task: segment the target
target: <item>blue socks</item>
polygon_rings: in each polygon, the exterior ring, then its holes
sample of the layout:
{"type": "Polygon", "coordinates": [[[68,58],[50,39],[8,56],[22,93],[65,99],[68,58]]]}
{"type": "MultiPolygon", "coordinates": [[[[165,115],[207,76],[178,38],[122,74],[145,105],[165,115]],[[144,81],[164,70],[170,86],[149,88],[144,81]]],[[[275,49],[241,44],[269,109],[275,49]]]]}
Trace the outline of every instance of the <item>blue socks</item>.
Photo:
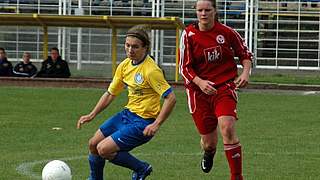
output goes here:
{"type": "Polygon", "coordinates": [[[97,155],[89,154],[88,161],[89,159],[90,171],[90,178],[88,179],[97,180],[103,180],[103,172],[105,164],[105,159],[97,155]]]}
{"type": "Polygon", "coordinates": [[[127,152],[125,151],[119,151],[113,160],[110,160],[110,162],[116,165],[117,165],[128,168],[136,172],[143,172],[144,170],[148,165],[148,164],[139,160],[127,152]]]}
{"type": "MultiPolygon", "coordinates": [[[[119,151],[113,160],[110,160],[110,162],[116,165],[117,165],[128,168],[134,171],[139,173],[144,171],[148,165],[147,163],[141,161],[125,151],[119,151]]],[[[89,159],[90,171],[90,175],[89,179],[92,180],[103,180],[103,172],[105,164],[105,159],[97,155],[91,154],[89,154],[88,161],[89,159]]]]}

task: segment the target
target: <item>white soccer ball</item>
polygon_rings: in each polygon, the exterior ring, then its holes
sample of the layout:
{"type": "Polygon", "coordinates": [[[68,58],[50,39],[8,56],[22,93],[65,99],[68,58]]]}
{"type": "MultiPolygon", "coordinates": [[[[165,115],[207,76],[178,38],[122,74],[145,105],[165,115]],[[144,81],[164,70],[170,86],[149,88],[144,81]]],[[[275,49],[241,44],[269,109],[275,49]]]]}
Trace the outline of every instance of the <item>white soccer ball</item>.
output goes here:
{"type": "Polygon", "coordinates": [[[71,180],[72,178],[71,171],[69,167],[65,162],[58,160],[54,160],[49,162],[45,165],[45,166],[42,171],[42,180],[71,180]]]}

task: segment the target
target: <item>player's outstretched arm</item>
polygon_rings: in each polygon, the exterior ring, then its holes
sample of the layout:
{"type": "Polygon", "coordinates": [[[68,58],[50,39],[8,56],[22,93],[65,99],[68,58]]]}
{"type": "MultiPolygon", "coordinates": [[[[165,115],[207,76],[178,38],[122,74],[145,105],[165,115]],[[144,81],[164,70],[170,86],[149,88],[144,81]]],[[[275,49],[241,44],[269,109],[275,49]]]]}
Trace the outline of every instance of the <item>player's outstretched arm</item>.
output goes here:
{"type": "Polygon", "coordinates": [[[77,124],[77,128],[80,129],[83,124],[89,122],[95,118],[97,114],[98,114],[106,108],[107,108],[110,103],[114,100],[116,96],[115,96],[111,94],[108,91],[103,94],[98,102],[95,107],[89,114],[81,116],[78,121],[77,124]]]}
{"type": "Polygon", "coordinates": [[[174,107],[176,102],[176,98],[174,93],[172,92],[166,96],[160,112],[155,121],[151,124],[146,127],[143,132],[145,136],[153,136],[157,132],[161,125],[168,117],[172,111],[174,107]]]}

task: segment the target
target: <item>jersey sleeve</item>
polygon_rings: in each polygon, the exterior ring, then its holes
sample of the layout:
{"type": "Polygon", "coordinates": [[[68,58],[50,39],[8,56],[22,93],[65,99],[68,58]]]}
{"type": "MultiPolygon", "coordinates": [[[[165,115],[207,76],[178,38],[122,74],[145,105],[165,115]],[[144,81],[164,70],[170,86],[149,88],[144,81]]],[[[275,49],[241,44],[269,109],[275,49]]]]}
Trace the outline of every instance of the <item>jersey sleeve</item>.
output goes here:
{"type": "Polygon", "coordinates": [[[193,69],[192,66],[192,51],[190,45],[189,38],[188,40],[187,30],[184,30],[181,36],[180,42],[180,46],[179,59],[180,59],[179,66],[179,71],[183,78],[186,84],[187,84],[191,83],[194,78],[195,78],[196,74],[193,69]]]}
{"type": "Polygon", "coordinates": [[[252,53],[251,53],[246,45],[245,41],[242,38],[239,33],[234,30],[232,30],[233,38],[232,41],[232,47],[234,50],[235,56],[238,57],[239,57],[240,62],[242,65],[242,61],[246,59],[252,61],[252,53]]]}
{"type": "Polygon", "coordinates": [[[108,92],[113,95],[117,95],[121,93],[120,92],[124,89],[125,85],[123,82],[123,76],[122,72],[123,64],[119,64],[119,65],[116,70],[114,77],[108,88],[108,92]]]}
{"type": "Polygon", "coordinates": [[[164,97],[166,96],[172,91],[170,86],[166,80],[165,81],[164,75],[161,69],[159,68],[158,68],[148,73],[148,80],[151,87],[160,95],[164,97]]]}

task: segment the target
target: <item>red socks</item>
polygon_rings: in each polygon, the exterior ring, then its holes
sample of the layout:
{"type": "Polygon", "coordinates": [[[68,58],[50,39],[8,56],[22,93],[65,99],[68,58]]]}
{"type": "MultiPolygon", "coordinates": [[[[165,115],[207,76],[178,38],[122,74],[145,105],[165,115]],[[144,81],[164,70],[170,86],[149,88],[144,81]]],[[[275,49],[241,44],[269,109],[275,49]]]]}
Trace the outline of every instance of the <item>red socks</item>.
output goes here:
{"type": "Polygon", "coordinates": [[[228,161],[231,174],[231,180],[243,180],[242,173],[242,159],[241,146],[240,142],[238,142],[234,144],[224,144],[225,155],[226,155],[228,161]]]}

